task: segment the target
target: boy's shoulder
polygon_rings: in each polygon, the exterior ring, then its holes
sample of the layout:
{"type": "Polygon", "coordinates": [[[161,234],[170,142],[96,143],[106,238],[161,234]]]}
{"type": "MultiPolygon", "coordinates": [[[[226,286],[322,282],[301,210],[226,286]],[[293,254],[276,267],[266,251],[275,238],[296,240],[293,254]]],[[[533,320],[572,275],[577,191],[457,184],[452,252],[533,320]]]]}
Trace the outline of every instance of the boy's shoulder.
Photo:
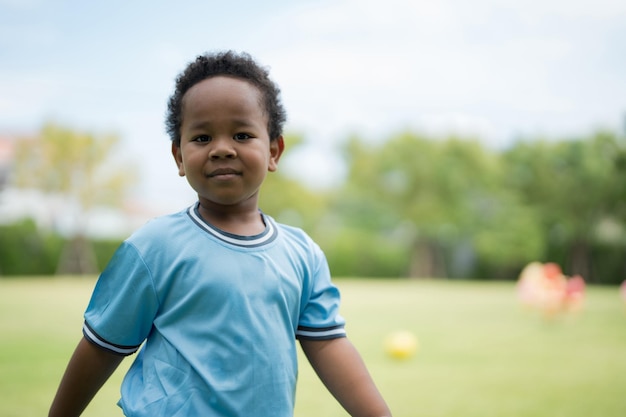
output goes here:
{"type": "Polygon", "coordinates": [[[279,231],[283,238],[291,242],[289,244],[296,244],[308,248],[317,248],[318,246],[316,242],[312,239],[308,233],[299,227],[277,222],[270,217],[270,218],[276,225],[279,231]]]}
{"type": "Polygon", "coordinates": [[[281,232],[286,234],[295,238],[306,239],[311,239],[309,236],[302,228],[283,223],[277,221],[271,216],[264,213],[263,216],[273,222],[276,226],[281,232]]]}

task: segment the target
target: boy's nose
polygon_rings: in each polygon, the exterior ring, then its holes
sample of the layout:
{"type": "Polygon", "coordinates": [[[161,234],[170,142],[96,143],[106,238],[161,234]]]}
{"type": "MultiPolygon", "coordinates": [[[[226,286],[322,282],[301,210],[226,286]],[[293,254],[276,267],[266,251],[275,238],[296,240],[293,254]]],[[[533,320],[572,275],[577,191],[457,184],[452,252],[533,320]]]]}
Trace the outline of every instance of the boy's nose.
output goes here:
{"type": "Polygon", "coordinates": [[[236,156],[236,152],[233,146],[232,140],[224,139],[214,139],[211,144],[209,154],[210,159],[232,158],[236,156]]]}

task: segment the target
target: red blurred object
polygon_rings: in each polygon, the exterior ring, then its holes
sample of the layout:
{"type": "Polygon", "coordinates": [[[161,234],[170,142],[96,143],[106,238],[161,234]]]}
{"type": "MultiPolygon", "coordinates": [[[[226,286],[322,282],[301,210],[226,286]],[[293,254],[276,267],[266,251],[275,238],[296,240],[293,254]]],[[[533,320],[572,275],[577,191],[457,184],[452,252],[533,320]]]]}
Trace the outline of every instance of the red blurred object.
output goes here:
{"type": "Polygon", "coordinates": [[[567,280],[565,300],[566,307],[572,310],[579,310],[582,306],[584,299],[585,289],[586,285],[584,279],[580,275],[576,275],[567,280]]]}
{"type": "Polygon", "coordinates": [[[550,280],[555,280],[562,276],[562,271],[559,265],[555,263],[547,263],[543,265],[543,266],[545,277],[550,280]]]}
{"type": "Polygon", "coordinates": [[[528,307],[540,311],[545,317],[550,318],[567,311],[579,311],[583,305],[586,285],[582,276],[576,275],[570,278],[564,275],[560,266],[555,263],[546,263],[532,262],[526,266],[520,275],[517,288],[520,301],[528,307]]]}

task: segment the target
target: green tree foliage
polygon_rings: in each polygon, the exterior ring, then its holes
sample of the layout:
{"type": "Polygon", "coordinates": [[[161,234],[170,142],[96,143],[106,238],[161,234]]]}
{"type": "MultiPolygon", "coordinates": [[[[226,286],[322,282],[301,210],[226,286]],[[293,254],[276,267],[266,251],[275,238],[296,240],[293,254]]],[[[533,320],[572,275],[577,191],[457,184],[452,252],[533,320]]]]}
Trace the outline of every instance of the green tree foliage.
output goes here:
{"type": "MultiPolygon", "coordinates": [[[[269,174],[261,192],[260,207],[279,221],[301,227],[308,231],[326,252],[333,274],[344,276],[406,277],[415,276],[496,279],[515,279],[523,267],[530,261],[558,262],[569,275],[579,273],[590,282],[619,283],[625,278],[626,260],[626,138],[611,132],[597,132],[588,136],[569,140],[531,139],[517,142],[505,150],[488,149],[478,139],[454,137],[435,138],[404,131],[376,144],[354,136],[345,142],[343,150],[347,167],[346,181],[332,190],[311,190],[291,177],[285,169],[269,174]]],[[[134,175],[125,168],[112,170],[111,158],[118,139],[111,136],[100,137],[79,133],[53,125],[46,125],[38,138],[20,140],[13,178],[20,187],[37,189],[47,195],[62,196],[71,207],[80,207],[76,230],[81,232],[88,211],[98,205],[119,204],[134,175]]],[[[43,271],[60,252],[59,246],[65,239],[42,234],[29,223],[0,229],[0,269],[5,273],[16,273],[15,265],[26,265],[29,259],[38,259],[23,269],[43,271]]],[[[68,245],[74,254],[97,245],[90,259],[103,266],[118,242],[89,242],[78,232],[68,245]]],[[[287,136],[285,159],[304,142],[301,136],[287,136]]]]}
{"type": "Polygon", "coordinates": [[[59,208],[49,204],[50,217],[56,219],[63,214],[73,213],[72,239],[61,257],[59,268],[61,273],[90,273],[96,271],[96,261],[91,247],[85,235],[88,215],[90,211],[99,206],[119,207],[126,193],[135,180],[135,170],[127,165],[122,168],[113,161],[115,148],[119,145],[120,138],[115,135],[97,135],[77,131],[55,124],[49,123],[44,125],[36,137],[22,138],[17,142],[13,175],[13,185],[18,188],[37,190],[45,197],[51,196],[62,203],[59,208]]]}
{"type": "MultiPolygon", "coordinates": [[[[0,276],[49,275],[56,274],[58,262],[64,248],[67,244],[67,239],[62,236],[51,231],[40,230],[32,219],[26,219],[12,224],[0,225],[0,276]]],[[[90,241],[93,248],[98,267],[102,269],[112,256],[115,250],[121,242],[117,240],[104,241],[100,240],[90,241]]]]}
{"type": "Polygon", "coordinates": [[[369,145],[354,137],[345,148],[349,169],[348,181],[336,205],[346,218],[348,227],[364,227],[375,233],[386,235],[409,248],[411,259],[407,273],[412,276],[448,276],[451,259],[469,246],[478,256],[495,255],[497,266],[505,266],[536,255],[541,248],[534,223],[533,213],[519,204],[514,194],[500,187],[502,168],[498,155],[485,149],[477,140],[460,138],[434,139],[408,132],[395,136],[379,145],[369,145]]]}
{"type": "Polygon", "coordinates": [[[592,262],[591,253],[593,245],[610,243],[620,246],[625,244],[623,232],[625,196],[625,147],[624,138],[608,132],[598,132],[588,137],[558,141],[538,140],[520,141],[502,155],[506,167],[505,186],[517,191],[521,199],[539,213],[537,220],[542,227],[545,239],[553,254],[562,248],[564,253],[562,259],[568,273],[592,276],[592,262]]]}
{"type": "Polygon", "coordinates": [[[59,255],[62,242],[61,237],[48,233],[41,233],[33,220],[29,219],[8,225],[0,225],[0,275],[27,275],[50,274],[54,272],[59,255]]]}

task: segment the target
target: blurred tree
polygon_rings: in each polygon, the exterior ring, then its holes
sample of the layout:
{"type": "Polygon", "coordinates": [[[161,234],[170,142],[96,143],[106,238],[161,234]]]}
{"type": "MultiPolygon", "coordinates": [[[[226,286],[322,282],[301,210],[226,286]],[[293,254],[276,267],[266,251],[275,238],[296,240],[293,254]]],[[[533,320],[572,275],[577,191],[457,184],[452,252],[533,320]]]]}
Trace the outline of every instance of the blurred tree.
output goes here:
{"type": "Polygon", "coordinates": [[[520,204],[514,193],[501,188],[502,167],[498,155],[487,151],[476,139],[452,137],[438,140],[407,132],[396,136],[378,146],[368,145],[353,137],[344,148],[349,168],[348,180],[337,206],[348,222],[363,226],[376,233],[385,233],[404,240],[411,249],[410,276],[449,276],[449,263],[444,258],[444,248],[461,251],[469,248],[478,256],[490,257],[506,267],[536,254],[541,248],[532,212],[520,204]]]}
{"type": "Polygon", "coordinates": [[[62,245],[62,238],[49,233],[41,233],[33,219],[24,219],[20,221],[6,225],[0,224],[0,275],[49,275],[54,273],[62,245]]]}
{"type": "Polygon", "coordinates": [[[93,134],[80,132],[51,123],[46,123],[36,137],[19,139],[16,144],[13,172],[13,185],[18,188],[37,190],[44,196],[51,196],[59,202],[59,208],[52,204],[46,206],[54,227],[59,228],[60,215],[70,219],[72,223],[70,229],[71,238],[61,257],[58,267],[58,273],[71,273],[82,274],[96,272],[96,263],[92,248],[86,236],[88,213],[98,206],[106,206],[119,207],[130,186],[134,184],[136,176],[133,168],[126,165],[122,168],[113,161],[115,148],[119,143],[119,137],[115,135],[97,136],[93,134]]]}
{"type": "MultiPolygon", "coordinates": [[[[320,223],[320,219],[324,214],[327,203],[327,199],[323,193],[309,189],[301,183],[291,177],[280,167],[287,165],[280,162],[278,171],[268,174],[260,192],[259,205],[264,212],[274,217],[277,221],[303,228],[313,235],[320,223]]],[[[286,150],[282,158],[289,159],[292,151],[304,143],[303,137],[296,134],[285,135],[286,150]]]]}
{"type": "Polygon", "coordinates": [[[507,169],[506,184],[519,192],[525,203],[539,212],[544,236],[550,247],[566,247],[566,272],[588,278],[592,275],[590,252],[591,243],[603,236],[623,241],[623,234],[619,230],[619,226],[625,219],[626,190],[624,181],[626,154],[623,138],[609,132],[598,132],[588,137],[559,141],[537,140],[518,142],[503,155],[507,169]]]}

